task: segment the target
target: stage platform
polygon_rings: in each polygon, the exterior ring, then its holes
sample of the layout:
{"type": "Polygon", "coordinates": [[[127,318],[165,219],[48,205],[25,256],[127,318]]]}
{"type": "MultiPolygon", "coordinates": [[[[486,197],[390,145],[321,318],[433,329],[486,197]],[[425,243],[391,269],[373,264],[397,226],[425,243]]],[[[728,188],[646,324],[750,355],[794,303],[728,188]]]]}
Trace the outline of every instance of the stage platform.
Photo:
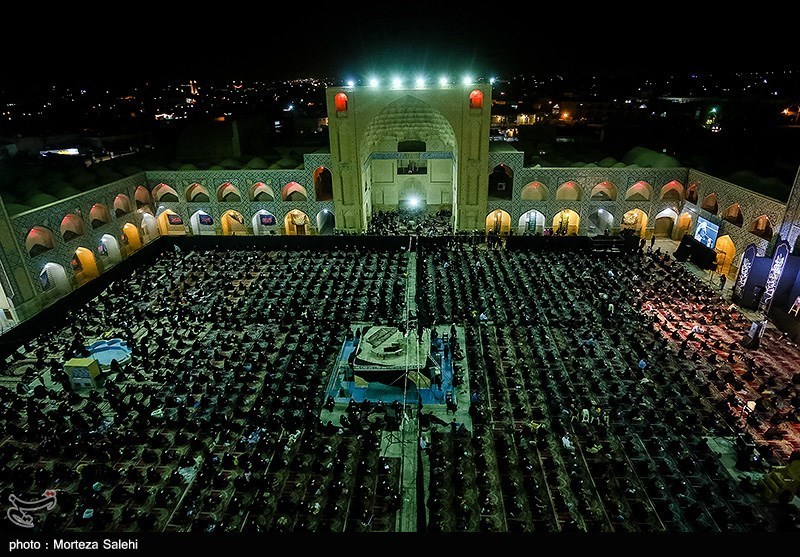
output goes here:
{"type": "MultiPolygon", "coordinates": [[[[441,387],[433,384],[426,388],[419,388],[410,378],[406,382],[401,375],[391,385],[373,381],[363,384],[347,379],[348,359],[355,348],[357,339],[345,340],[335,363],[326,391],[325,398],[332,397],[337,405],[342,404],[346,405],[351,398],[357,402],[366,400],[374,402],[381,401],[387,405],[397,401],[402,403],[404,399],[404,386],[408,387],[405,399],[407,403],[416,405],[421,401],[424,406],[446,406],[448,392],[455,400],[457,396],[453,385],[454,365],[452,353],[445,357],[442,337],[448,334],[450,326],[440,325],[435,327],[439,336],[431,345],[430,356],[436,364],[430,363],[441,370],[441,387]]],[[[360,327],[363,331],[373,325],[369,323],[353,323],[353,329],[360,327]]],[[[463,329],[457,327],[457,334],[463,350],[463,329]]],[[[466,366],[464,361],[459,364],[463,367],[466,375],[466,366]]]]}

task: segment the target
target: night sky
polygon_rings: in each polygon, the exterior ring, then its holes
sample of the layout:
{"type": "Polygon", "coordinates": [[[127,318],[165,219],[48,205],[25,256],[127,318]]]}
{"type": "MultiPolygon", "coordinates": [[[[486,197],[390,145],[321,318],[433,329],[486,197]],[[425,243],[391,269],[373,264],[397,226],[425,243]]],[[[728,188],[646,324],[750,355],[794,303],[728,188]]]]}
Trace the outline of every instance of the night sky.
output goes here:
{"type": "Polygon", "coordinates": [[[267,18],[248,8],[201,12],[190,3],[168,9],[140,3],[115,4],[114,13],[88,10],[72,3],[42,19],[43,6],[30,5],[30,15],[4,27],[0,85],[10,88],[60,82],[172,79],[261,78],[323,76],[340,78],[397,73],[408,75],[424,72],[432,77],[440,74],[509,75],[516,72],[554,71],[633,72],[734,69],[781,69],[797,63],[797,50],[792,44],[793,15],[761,12],[741,14],[739,24],[724,27],[719,14],[671,3],[616,9],[605,7],[589,12],[563,2],[544,9],[539,3],[484,3],[482,9],[466,2],[435,8],[432,3],[382,2],[379,8],[353,17],[351,2],[328,3],[324,14],[299,1],[279,8],[266,7],[267,18]],[[100,27],[85,19],[88,14],[108,18],[100,27]],[[130,12],[114,15],[120,8],[130,12]],[[651,16],[653,9],[664,12],[651,16]]]}

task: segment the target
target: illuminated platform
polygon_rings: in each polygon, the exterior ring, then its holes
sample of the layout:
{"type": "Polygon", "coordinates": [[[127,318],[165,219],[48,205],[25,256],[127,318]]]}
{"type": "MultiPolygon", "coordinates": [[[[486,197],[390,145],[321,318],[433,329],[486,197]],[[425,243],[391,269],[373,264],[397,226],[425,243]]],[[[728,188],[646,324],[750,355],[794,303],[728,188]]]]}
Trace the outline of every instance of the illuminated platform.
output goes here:
{"type": "MultiPolygon", "coordinates": [[[[345,339],[333,369],[326,393],[337,403],[348,403],[351,398],[357,402],[368,401],[391,403],[395,401],[429,405],[444,405],[455,396],[453,353],[445,344],[450,342],[447,334],[424,329],[419,339],[415,330],[409,331],[407,337],[395,327],[377,326],[366,323],[358,323],[353,326],[353,332],[360,329],[363,334],[345,339]]],[[[447,330],[443,326],[436,329],[447,330]]]]}

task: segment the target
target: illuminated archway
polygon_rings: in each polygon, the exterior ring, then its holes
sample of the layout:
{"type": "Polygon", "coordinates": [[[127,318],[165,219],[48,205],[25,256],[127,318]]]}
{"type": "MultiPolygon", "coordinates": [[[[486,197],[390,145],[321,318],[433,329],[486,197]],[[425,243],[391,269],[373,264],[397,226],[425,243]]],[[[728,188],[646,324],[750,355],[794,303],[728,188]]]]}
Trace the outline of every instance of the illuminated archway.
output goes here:
{"type": "Polygon", "coordinates": [[[333,212],[328,209],[323,209],[316,215],[317,227],[317,231],[319,235],[332,235],[335,230],[335,217],[333,212]]]}
{"type": "Polygon", "coordinates": [[[100,203],[95,203],[90,210],[90,222],[93,229],[96,229],[106,224],[110,221],[109,211],[105,205],[100,203]]]}
{"type": "Polygon", "coordinates": [[[160,234],[165,236],[172,235],[185,235],[186,233],[184,222],[181,216],[169,209],[166,209],[161,212],[157,218],[158,223],[158,227],[160,234]]]}
{"type": "Polygon", "coordinates": [[[113,206],[116,216],[119,217],[131,213],[133,210],[130,199],[124,194],[118,194],[113,202],[113,206]]]}
{"type": "Polygon", "coordinates": [[[490,212],[485,219],[486,231],[487,235],[490,231],[494,231],[496,234],[503,235],[507,235],[510,233],[511,225],[511,218],[510,214],[503,210],[498,209],[490,212]]]}
{"type": "Polygon", "coordinates": [[[674,236],[672,236],[676,239],[681,239],[691,229],[692,223],[692,218],[690,213],[685,212],[680,215],[676,224],[674,236]]]}
{"type": "Polygon", "coordinates": [[[152,214],[141,209],[136,212],[140,213],[142,218],[140,228],[142,236],[142,240],[145,245],[155,239],[159,234],[157,223],[155,218],[152,214]]]}
{"type": "Polygon", "coordinates": [[[91,250],[84,247],[78,247],[74,254],[71,263],[76,282],[79,286],[99,276],[99,268],[95,257],[91,250]]]}
{"type": "Polygon", "coordinates": [[[568,181],[557,188],[556,196],[556,200],[577,201],[582,198],[582,191],[579,185],[573,181],[568,181]]]}
{"type": "Polygon", "coordinates": [[[524,201],[546,201],[549,197],[549,191],[546,185],[538,181],[534,181],[526,185],[521,191],[520,198],[524,201]]]}
{"type": "Polygon", "coordinates": [[[123,232],[121,238],[123,246],[127,246],[129,252],[136,251],[142,247],[142,238],[139,230],[133,223],[126,223],[123,227],[123,232]]]}
{"type": "Polygon", "coordinates": [[[244,217],[238,212],[234,210],[229,210],[221,215],[220,222],[223,235],[230,236],[236,235],[240,236],[248,234],[244,217]]]}
{"type": "Polygon", "coordinates": [[[63,266],[52,262],[48,262],[43,267],[39,277],[40,283],[44,292],[53,292],[59,295],[67,294],[71,289],[71,285],[66,272],[63,266]]]}
{"type": "Polygon", "coordinates": [[[728,274],[735,257],[736,251],[734,243],[728,234],[717,239],[717,241],[714,248],[717,253],[716,266],[717,273],[728,274]]]}
{"type": "Polygon", "coordinates": [[[109,234],[104,234],[100,239],[97,249],[98,255],[104,263],[103,266],[106,268],[122,261],[123,257],[120,248],[119,243],[115,237],[109,234]]]}
{"type": "Polygon", "coordinates": [[[26,250],[31,257],[35,257],[54,248],[55,244],[54,236],[50,230],[42,226],[34,226],[29,232],[26,237],[25,244],[26,250]]]}
{"type": "MultiPolygon", "coordinates": [[[[684,194],[684,189],[682,184],[676,180],[672,180],[661,188],[659,199],[662,201],[682,201],[684,194]]],[[[696,185],[695,187],[695,202],[696,200],[696,185]]]]}
{"type": "Polygon", "coordinates": [[[216,233],[212,216],[203,210],[199,210],[190,216],[190,225],[193,235],[215,235],[216,233]]]}
{"type": "Polygon", "coordinates": [[[141,208],[150,205],[152,201],[151,196],[148,190],[143,186],[138,186],[135,191],[135,195],[134,196],[137,208],[141,208]]]}
{"type": "Polygon", "coordinates": [[[217,193],[217,197],[218,201],[223,202],[240,202],[242,198],[240,190],[235,186],[229,182],[225,182],[218,188],[217,193]]]}
{"type": "Polygon", "coordinates": [[[556,214],[553,219],[553,231],[555,234],[566,235],[577,235],[579,230],[580,220],[580,216],[574,211],[569,209],[565,209],[556,214]]]}
{"type": "Polygon", "coordinates": [[[519,234],[542,234],[545,227],[545,218],[544,214],[536,210],[530,210],[521,215],[518,221],[518,230],[519,234]]]}
{"type": "Polygon", "coordinates": [[[743,225],[743,215],[741,210],[741,206],[737,203],[730,206],[722,212],[721,217],[723,220],[740,227],[743,225]]]}
{"type": "Polygon", "coordinates": [[[274,200],[274,194],[271,188],[262,182],[258,182],[249,188],[249,197],[251,201],[269,202],[274,200]]]}
{"type": "Polygon", "coordinates": [[[313,177],[316,201],[328,201],[333,200],[332,174],[328,169],[323,166],[319,166],[314,172],[313,177]]]}
{"type": "Polygon", "coordinates": [[[278,222],[276,217],[271,213],[265,210],[260,210],[253,215],[252,224],[254,235],[258,236],[265,235],[273,235],[277,233],[278,222]]]}
{"type": "Polygon", "coordinates": [[[716,215],[718,211],[718,198],[715,193],[711,193],[704,198],[700,208],[712,214],[716,215]]]}
{"type": "Polygon", "coordinates": [[[82,221],[77,215],[70,213],[65,216],[61,222],[60,229],[61,234],[65,241],[69,241],[84,234],[84,227],[82,221]]]}
{"type": "Polygon", "coordinates": [[[206,203],[210,202],[211,198],[208,189],[204,186],[198,183],[194,183],[187,189],[186,196],[186,201],[194,203],[206,203]]]}
{"type": "Polygon", "coordinates": [[[176,191],[170,186],[161,182],[153,188],[152,197],[157,203],[164,202],[179,202],[179,197],[176,191]]]}
{"type": "Polygon", "coordinates": [[[690,185],[686,192],[686,201],[697,205],[698,199],[698,184],[695,183],[690,185]]]}
{"type": "Polygon", "coordinates": [[[657,237],[671,237],[673,231],[678,219],[678,215],[673,209],[666,208],[655,216],[653,235],[657,237]]]}
{"type": "Polygon", "coordinates": [[[586,228],[586,234],[590,236],[599,235],[603,235],[614,227],[614,218],[612,213],[601,207],[593,211],[588,217],[588,224],[586,228]]]}
{"type": "Polygon", "coordinates": [[[307,201],[308,197],[307,191],[305,187],[296,182],[288,182],[283,188],[281,194],[282,201],[293,201],[300,202],[307,201]]]}
{"type": "Polygon", "coordinates": [[[650,201],[653,196],[653,189],[651,185],[644,181],[639,181],[628,188],[625,194],[625,201],[650,201]]]}
{"type": "Polygon", "coordinates": [[[497,199],[510,200],[512,196],[514,173],[512,169],[503,163],[494,167],[489,176],[488,187],[488,196],[492,199],[497,199]]]}
{"type": "Polygon", "coordinates": [[[295,209],[286,214],[284,221],[285,235],[295,235],[302,236],[310,234],[310,222],[308,216],[301,211],[295,209]]]}
{"type": "Polygon", "coordinates": [[[765,215],[762,215],[752,220],[747,231],[757,236],[766,240],[771,240],[773,233],[773,229],[769,218],[765,215]]]}
{"type": "Polygon", "coordinates": [[[595,186],[592,190],[591,195],[591,199],[594,201],[614,201],[617,197],[617,189],[615,185],[608,181],[603,181],[595,186]]]}
{"type": "Polygon", "coordinates": [[[624,213],[620,229],[629,229],[633,230],[635,234],[641,237],[645,237],[648,221],[648,217],[646,213],[639,209],[634,209],[624,213]]]}

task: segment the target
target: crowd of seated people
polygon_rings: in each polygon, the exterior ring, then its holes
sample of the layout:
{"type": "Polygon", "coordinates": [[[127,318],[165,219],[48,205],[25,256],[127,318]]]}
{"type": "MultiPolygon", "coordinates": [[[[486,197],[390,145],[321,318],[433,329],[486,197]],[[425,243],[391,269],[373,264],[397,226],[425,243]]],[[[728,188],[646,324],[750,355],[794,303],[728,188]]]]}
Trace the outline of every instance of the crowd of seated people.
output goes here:
{"type": "Polygon", "coordinates": [[[739,311],[723,300],[709,287],[688,279],[688,273],[683,266],[671,265],[665,258],[654,258],[646,271],[650,279],[643,287],[641,298],[644,313],[652,319],[652,330],[673,343],[679,357],[691,359],[696,367],[701,389],[719,410],[726,422],[734,429],[745,429],[753,437],[763,458],[786,462],[793,452],[800,450],[800,375],[798,371],[800,348],[784,334],[769,326],[760,339],[760,347],[756,350],[745,349],[741,342],[752,322],[739,311]]]}
{"type": "Polygon", "coordinates": [[[452,215],[452,210],[441,210],[436,212],[426,213],[406,211],[379,211],[373,214],[366,234],[373,235],[403,235],[410,234],[424,236],[445,236],[453,234],[452,215]]]}
{"type": "Polygon", "coordinates": [[[328,251],[168,251],[152,266],[137,269],[128,279],[115,281],[93,302],[71,312],[62,323],[28,342],[5,361],[0,432],[2,436],[0,484],[4,501],[12,494],[35,501],[46,488],[56,490],[58,505],[36,525],[43,530],[294,531],[394,530],[398,480],[396,465],[380,458],[375,435],[345,435],[320,423],[319,413],[327,375],[351,321],[396,322],[402,314],[407,258],[403,251],[377,251],[354,247],[328,251]],[[103,371],[103,389],[72,390],[61,364],[72,356],[84,356],[88,340],[103,337],[124,339],[132,348],[132,360],[103,371]]]}
{"type": "Polygon", "coordinates": [[[472,428],[427,425],[426,527],[433,531],[765,531],[797,528],[795,507],[762,505],[749,482],[734,480],[707,440],[744,432],[757,440],[760,455],[777,463],[796,423],[797,384],[788,345],[771,330],[763,341],[771,353],[750,353],[735,344],[750,324],[662,253],[579,253],[545,250],[497,249],[454,240],[436,247],[417,247],[417,273],[410,273],[405,250],[352,247],[315,251],[166,251],[157,262],[112,283],[101,295],[26,343],[5,360],[0,391],[0,496],[33,496],[55,488],[59,505],[36,526],[44,530],[291,531],[394,531],[399,504],[399,461],[381,452],[381,431],[396,431],[402,407],[350,401],[337,423],[320,421],[327,379],[344,340],[356,322],[403,323],[408,276],[416,276],[417,317],[423,325],[459,323],[464,329],[454,365],[458,375],[467,369],[472,428]],[[86,356],[86,344],[99,337],[124,339],[133,349],[132,360],[103,371],[103,389],[72,390],[61,364],[72,356],[86,356]],[[743,411],[752,399],[755,411],[743,411]]]}
{"type": "MultiPolygon", "coordinates": [[[[429,448],[433,470],[443,470],[430,480],[428,508],[431,529],[481,530],[560,531],[752,531],[797,528],[796,508],[786,505],[776,509],[758,502],[749,481],[735,481],[706,439],[736,434],[723,418],[729,413],[710,396],[702,379],[704,355],[695,356],[658,332],[643,305],[663,292],[685,300],[689,291],[724,309],[716,295],[691,276],[674,270],[668,257],[639,250],[631,255],[482,249],[459,244],[446,249],[429,248],[424,255],[418,289],[421,320],[465,322],[468,369],[475,402],[471,408],[474,429],[472,437],[432,438],[429,448]]],[[[739,334],[750,324],[718,314],[703,320],[739,334]]]]}

